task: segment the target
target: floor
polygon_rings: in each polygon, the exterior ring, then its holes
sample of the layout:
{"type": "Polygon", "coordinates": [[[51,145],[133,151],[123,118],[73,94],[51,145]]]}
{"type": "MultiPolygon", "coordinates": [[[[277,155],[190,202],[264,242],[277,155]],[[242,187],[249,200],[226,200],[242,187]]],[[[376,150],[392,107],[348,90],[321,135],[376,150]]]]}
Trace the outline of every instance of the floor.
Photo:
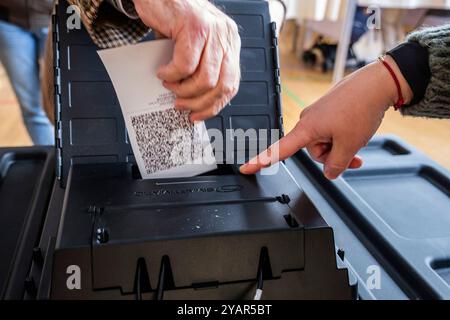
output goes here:
{"type": "MultiPolygon", "coordinates": [[[[331,74],[322,74],[312,70],[308,70],[301,66],[296,56],[291,53],[289,28],[281,36],[281,48],[283,103],[284,115],[286,130],[291,130],[294,126],[302,109],[314,101],[327,91],[331,85],[331,74]]],[[[450,170],[450,120],[437,120],[405,118],[395,111],[389,111],[379,131],[380,134],[395,134],[421,150],[433,159],[450,170]]],[[[31,146],[31,141],[22,123],[19,107],[3,69],[0,64],[0,147],[7,146],[31,146]]]]}
{"type": "Polygon", "coordinates": [[[0,147],[9,146],[28,146],[32,144],[31,140],[28,135],[21,119],[20,109],[5,72],[1,64],[0,65],[0,147]]]}

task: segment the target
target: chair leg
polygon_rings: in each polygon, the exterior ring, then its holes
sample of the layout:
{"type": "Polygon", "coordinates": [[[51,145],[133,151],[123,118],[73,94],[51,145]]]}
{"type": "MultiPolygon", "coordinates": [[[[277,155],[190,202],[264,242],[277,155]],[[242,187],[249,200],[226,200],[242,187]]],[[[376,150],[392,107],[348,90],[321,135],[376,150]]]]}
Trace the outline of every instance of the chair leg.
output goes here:
{"type": "Polygon", "coordinates": [[[347,5],[345,17],[343,23],[340,37],[337,52],[335,65],[334,70],[333,79],[333,83],[337,83],[344,77],[348,51],[349,49],[352,31],[357,4],[356,0],[347,0],[347,5]]]}

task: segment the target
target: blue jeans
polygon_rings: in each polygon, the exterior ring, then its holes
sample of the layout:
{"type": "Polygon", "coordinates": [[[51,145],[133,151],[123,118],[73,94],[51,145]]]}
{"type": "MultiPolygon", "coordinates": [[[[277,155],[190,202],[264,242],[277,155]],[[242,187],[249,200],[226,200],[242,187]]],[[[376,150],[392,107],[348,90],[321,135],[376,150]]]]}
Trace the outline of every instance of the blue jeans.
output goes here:
{"type": "Polygon", "coordinates": [[[54,145],[54,129],[43,109],[42,104],[42,96],[40,87],[39,64],[39,59],[42,55],[48,30],[44,29],[33,31],[28,31],[12,24],[0,20],[0,61],[3,65],[9,78],[20,105],[23,118],[25,125],[32,140],[35,145],[54,145]]]}

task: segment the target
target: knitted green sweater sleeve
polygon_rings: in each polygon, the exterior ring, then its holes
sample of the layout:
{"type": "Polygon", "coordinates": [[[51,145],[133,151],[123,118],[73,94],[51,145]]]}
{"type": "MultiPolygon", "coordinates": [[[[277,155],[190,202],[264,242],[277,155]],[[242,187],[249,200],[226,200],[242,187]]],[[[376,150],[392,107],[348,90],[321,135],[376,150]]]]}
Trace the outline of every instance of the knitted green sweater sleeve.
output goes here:
{"type": "Polygon", "coordinates": [[[407,37],[407,41],[412,42],[417,42],[422,46],[428,48],[429,56],[429,64],[431,72],[431,78],[424,97],[419,103],[402,109],[402,113],[405,115],[419,116],[435,118],[450,118],[450,24],[438,27],[425,29],[414,32],[407,37]]]}

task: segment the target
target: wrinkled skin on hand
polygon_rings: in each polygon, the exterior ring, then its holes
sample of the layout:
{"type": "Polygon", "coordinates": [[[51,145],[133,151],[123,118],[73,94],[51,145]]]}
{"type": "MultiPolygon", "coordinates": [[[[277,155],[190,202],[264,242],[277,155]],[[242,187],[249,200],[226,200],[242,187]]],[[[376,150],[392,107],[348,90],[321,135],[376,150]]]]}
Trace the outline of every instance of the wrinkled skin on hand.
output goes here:
{"type": "Polygon", "coordinates": [[[161,67],[156,75],[162,80],[165,87],[174,92],[177,97],[175,107],[179,110],[191,111],[190,120],[193,122],[206,120],[218,114],[238,92],[240,80],[240,54],[241,42],[237,26],[234,21],[206,0],[134,0],[136,11],[143,22],[155,31],[163,36],[174,40],[175,44],[173,57],[169,64],[161,67]]]}

